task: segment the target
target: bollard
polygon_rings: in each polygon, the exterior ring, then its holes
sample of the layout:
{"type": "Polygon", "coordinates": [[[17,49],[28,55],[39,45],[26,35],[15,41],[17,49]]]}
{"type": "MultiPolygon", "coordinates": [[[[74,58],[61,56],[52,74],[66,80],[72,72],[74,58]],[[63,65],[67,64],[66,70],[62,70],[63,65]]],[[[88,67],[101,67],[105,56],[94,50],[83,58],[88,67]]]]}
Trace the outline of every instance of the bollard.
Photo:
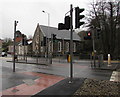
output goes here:
{"type": "Polygon", "coordinates": [[[110,54],[108,54],[108,66],[110,66],[111,62],[110,54]]]}

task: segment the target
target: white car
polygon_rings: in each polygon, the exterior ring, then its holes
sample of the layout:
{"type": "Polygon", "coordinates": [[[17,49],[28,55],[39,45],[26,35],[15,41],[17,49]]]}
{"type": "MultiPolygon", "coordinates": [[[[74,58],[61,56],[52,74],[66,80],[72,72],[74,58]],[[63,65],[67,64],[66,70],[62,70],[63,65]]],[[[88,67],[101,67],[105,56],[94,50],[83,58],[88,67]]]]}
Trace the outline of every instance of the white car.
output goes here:
{"type": "Polygon", "coordinates": [[[1,53],[2,57],[3,57],[7,56],[7,53],[5,52],[3,52],[1,53]]]}

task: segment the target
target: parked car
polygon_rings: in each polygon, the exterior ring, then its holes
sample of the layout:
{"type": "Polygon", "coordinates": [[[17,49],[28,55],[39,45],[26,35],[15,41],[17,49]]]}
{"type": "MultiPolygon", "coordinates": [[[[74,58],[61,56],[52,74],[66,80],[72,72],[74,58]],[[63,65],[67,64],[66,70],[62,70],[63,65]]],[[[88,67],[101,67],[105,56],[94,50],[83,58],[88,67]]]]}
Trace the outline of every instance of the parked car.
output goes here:
{"type": "Polygon", "coordinates": [[[7,53],[5,52],[3,52],[1,53],[2,57],[6,57],[5,56],[7,57],[7,53]]]}

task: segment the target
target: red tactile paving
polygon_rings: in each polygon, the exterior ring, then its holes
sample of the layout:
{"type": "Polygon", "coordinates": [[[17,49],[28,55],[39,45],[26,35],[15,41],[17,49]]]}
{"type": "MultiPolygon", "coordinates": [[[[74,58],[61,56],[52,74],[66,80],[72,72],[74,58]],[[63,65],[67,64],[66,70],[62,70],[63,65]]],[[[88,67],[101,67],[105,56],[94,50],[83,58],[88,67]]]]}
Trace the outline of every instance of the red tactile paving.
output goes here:
{"type": "Polygon", "coordinates": [[[52,75],[39,73],[29,72],[24,72],[23,74],[31,75],[36,76],[40,77],[39,78],[35,80],[34,79],[34,84],[30,85],[24,84],[26,83],[10,88],[3,91],[2,92],[2,93],[0,93],[1,96],[1,94],[3,95],[30,95],[28,96],[33,95],[43,90],[48,87],[53,85],[58,82],[64,79],[64,77],[52,75]]]}

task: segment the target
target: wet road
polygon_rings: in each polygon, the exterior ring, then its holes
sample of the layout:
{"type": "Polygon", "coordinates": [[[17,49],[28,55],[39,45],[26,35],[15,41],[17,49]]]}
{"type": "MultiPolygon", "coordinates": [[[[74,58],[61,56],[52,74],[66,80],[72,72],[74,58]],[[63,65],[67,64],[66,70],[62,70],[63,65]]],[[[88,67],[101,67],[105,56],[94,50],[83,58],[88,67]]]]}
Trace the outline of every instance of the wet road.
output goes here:
{"type": "MultiPolygon", "coordinates": [[[[20,63],[16,63],[16,74],[12,72],[12,68],[13,64],[12,62],[5,62],[8,60],[12,60],[9,57],[5,58],[0,58],[0,60],[2,64],[0,67],[1,70],[2,68],[2,80],[3,88],[1,89],[5,89],[17,84],[21,84],[21,81],[18,79],[22,76],[20,74],[17,78],[17,72],[37,72],[49,74],[60,75],[60,76],[69,77],[70,66],[69,63],[65,63],[53,62],[53,64],[51,65],[45,66],[47,65],[40,65],[28,64],[20,63]],[[14,80],[9,76],[16,78],[16,80],[14,80]],[[10,85],[6,85],[6,83],[9,83],[12,82],[10,85]]],[[[73,65],[74,69],[73,68],[74,72],[74,77],[79,77],[95,79],[105,80],[109,80],[111,76],[112,72],[113,71],[105,70],[96,70],[91,68],[90,66],[90,62],[88,61],[82,61],[78,64],[74,63],[73,65]]],[[[26,76],[23,78],[20,79],[25,79],[27,78],[32,79],[36,79],[36,77],[30,76],[26,76]]]]}

